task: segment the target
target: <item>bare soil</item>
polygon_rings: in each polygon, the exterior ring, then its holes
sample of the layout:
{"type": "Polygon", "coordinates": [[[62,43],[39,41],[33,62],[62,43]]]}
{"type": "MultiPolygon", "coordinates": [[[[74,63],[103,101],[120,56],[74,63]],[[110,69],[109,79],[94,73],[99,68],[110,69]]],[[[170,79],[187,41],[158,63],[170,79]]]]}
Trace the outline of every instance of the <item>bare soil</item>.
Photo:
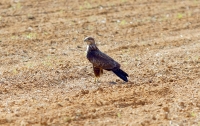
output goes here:
{"type": "Polygon", "coordinates": [[[44,125],[93,125],[97,126],[104,125],[116,125],[123,126],[127,125],[136,126],[166,125],[177,126],[200,126],[200,0],[90,0],[86,1],[80,0],[0,0],[0,116],[0,125],[15,125],[19,126],[44,125]],[[94,75],[92,70],[92,66],[86,58],[86,45],[83,41],[86,36],[91,36],[95,38],[99,48],[120,63],[123,70],[129,74],[129,82],[125,83],[111,72],[105,71],[103,75],[98,83],[94,83],[94,75]]]}

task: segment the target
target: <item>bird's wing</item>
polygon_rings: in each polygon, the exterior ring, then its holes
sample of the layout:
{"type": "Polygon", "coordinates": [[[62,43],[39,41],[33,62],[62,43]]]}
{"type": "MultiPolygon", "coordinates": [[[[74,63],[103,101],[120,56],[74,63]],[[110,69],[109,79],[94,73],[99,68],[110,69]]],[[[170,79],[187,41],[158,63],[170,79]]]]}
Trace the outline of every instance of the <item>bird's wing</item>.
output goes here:
{"type": "Polygon", "coordinates": [[[120,66],[120,64],[104,53],[100,52],[102,51],[97,50],[96,51],[92,51],[88,54],[88,58],[89,60],[93,65],[93,66],[108,70],[111,70],[115,68],[119,68],[120,66]]]}

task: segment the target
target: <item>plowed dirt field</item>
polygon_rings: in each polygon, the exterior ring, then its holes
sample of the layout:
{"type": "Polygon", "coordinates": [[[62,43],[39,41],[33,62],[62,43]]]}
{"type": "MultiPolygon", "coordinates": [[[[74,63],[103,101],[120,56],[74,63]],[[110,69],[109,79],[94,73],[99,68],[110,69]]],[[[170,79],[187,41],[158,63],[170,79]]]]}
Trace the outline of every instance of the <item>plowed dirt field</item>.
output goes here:
{"type": "Polygon", "coordinates": [[[113,125],[122,126],[164,126],[168,125],[175,126],[200,126],[200,0],[86,0],[0,0],[0,125],[26,126],[39,125],[49,125],[62,126],[71,125],[100,126],[105,125],[109,126],[113,125]],[[86,45],[83,41],[86,36],[91,36],[95,38],[99,49],[113,58],[121,64],[121,68],[129,74],[129,82],[125,83],[111,72],[105,71],[98,83],[94,83],[94,77],[92,66],[86,58],[86,45]]]}

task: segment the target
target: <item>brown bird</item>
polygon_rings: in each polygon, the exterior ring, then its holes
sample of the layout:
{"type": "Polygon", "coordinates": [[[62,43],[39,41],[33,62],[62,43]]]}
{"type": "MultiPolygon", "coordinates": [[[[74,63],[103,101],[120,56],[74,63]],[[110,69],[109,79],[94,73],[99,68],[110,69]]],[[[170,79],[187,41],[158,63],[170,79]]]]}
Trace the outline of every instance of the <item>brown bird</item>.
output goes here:
{"type": "Polygon", "coordinates": [[[95,83],[99,77],[103,74],[103,69],[108,71],[112,71],[120,78],[126,82],[128,82],[128,78],[127,80],[128,75],[127,73],[120,69],[120,64],[110,57],[104,53],[99,50],[96,45],[95,42],[94,38],[90,37],[86,37],[84,40],[84,42],[87,42],[87,59],[93,64],[93,68],[95,76],[95,83]]]}

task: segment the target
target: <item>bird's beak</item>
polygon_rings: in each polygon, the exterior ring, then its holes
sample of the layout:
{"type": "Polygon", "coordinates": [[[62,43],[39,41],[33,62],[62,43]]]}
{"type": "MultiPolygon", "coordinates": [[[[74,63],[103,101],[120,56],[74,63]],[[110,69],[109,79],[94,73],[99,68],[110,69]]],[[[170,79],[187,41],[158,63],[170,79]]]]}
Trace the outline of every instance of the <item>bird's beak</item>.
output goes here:
{"type": "Polygon", "coordinates": [[[85,41],[83,42],[87,42],[87,38],[83,40],[85,41]]]}
{"type": "Polygon", "coordinates": [[[87,43],[87,45],[90,45],[91,43],[92,42],[88,41],[88,39],[86,39],[83,41],[87,43]]]}

